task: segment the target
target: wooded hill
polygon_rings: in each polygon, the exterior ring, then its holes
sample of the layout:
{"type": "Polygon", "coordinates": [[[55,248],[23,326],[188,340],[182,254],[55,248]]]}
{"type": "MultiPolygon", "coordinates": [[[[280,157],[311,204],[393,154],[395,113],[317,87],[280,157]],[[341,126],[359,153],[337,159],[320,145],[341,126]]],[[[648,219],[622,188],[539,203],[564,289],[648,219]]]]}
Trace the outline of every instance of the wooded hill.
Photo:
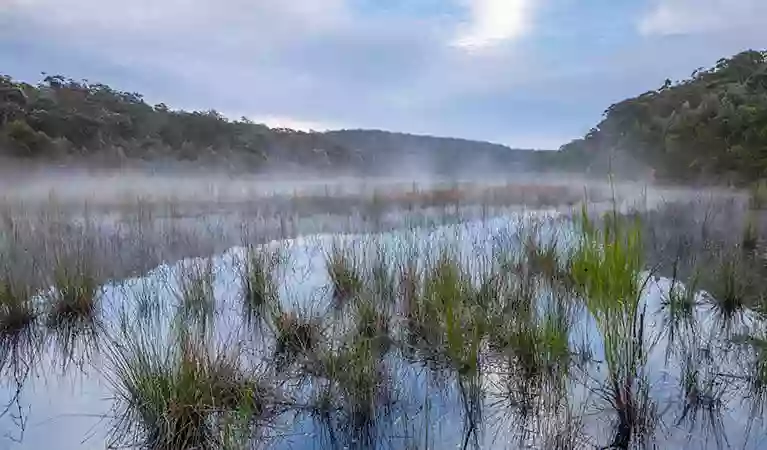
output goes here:
{"type": "Polygon", "coordinates": [[[707,182],[748,183],[765,177],[767,168],[767,52],[749,50],[719,61],[712,68],[696,70],[689,79],[677,82],[667,81],[659,88],[612,105],[605,111],[603,120],[584,137],[562,147],[556,156],[557,164],[570,165],[580,161],[595,171],[602,171],[613,161],[629,158],[645,163],[658,179],[681,182],[707,182]]]}
{"type": "Polygon", "coordinates": [[[272,128],[246,120],[228,120],[215,111],[175,111],[163,104],[149,105],[140,94],[120,91],[103,84],[72,80],[59,76],[45,76],[36,86],[0,75],[0,155],[39,161],[95,161],[101,164],[120,164],[133,161],[146,161],[150,163],[186,161],[205,167],[219,164],[249,171],[267,170],[274,167],[302,167],[317,170],[340,170],[368,173],[429,169],[436,173],[455,173],[463,170],[528,171],[567,171],[640,176],[652,173],[656,179],[677,182],[746,183],[767,177],[767,52],[750,50],[718,61],[712,68],[696,70],[689,79],[676,82],[668,80],[659,88],[609,106],[600,122],[585,137],[566,144],[557,151],[522,150],[485,142],[369,130],[344,130],[321,133],[272,128]]]}
{"type": "Polygon", "coordinates": [[[108,165],[144,161],[151,163],[182,161],[209,166],[220,164],[249,171],[267,170],[276,167],[302,167],[317,170],[348,170],[363,172],[407,169],[411,165],[415,169],[432,168],[439,172],[451,172],[479,162],[499,170],[511,170],[532,157],[533,153],[483,142],[363,130],[345,130],[323,133],[270,128],[244,119],[230,121],[215,111],[174,111],[164,104],[149,105],[140,94],[120,91],[104,84],[68,79],[61,76],[47,76],[36,85],[17,81],[8,76],[0,76],[0,155],[39,161],[89,161],[108,165]]]}

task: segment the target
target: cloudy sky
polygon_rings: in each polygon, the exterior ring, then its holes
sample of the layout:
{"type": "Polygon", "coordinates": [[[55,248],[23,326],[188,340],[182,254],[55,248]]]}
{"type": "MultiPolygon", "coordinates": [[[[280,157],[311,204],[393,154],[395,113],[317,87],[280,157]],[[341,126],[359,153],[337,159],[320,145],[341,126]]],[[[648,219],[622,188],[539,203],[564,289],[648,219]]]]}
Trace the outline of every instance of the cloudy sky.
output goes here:
{"type": "Polygon", "coordinates": [[[553,148],[588,131],[610,103],[661,85],[666,78],[686,78],[693,70],[744,49],[767,47],[766,0],[131,0],[0,0],[0,73],[36,83],[42,71],[107,83],[119,89],[141,92],[152,103],[164,102],[172,107],[188,109],[216,109],[231,118],[246,117],[275,126],[318,129],[339,128],[372,128],[483,139],[521,147],[553,148]]]}

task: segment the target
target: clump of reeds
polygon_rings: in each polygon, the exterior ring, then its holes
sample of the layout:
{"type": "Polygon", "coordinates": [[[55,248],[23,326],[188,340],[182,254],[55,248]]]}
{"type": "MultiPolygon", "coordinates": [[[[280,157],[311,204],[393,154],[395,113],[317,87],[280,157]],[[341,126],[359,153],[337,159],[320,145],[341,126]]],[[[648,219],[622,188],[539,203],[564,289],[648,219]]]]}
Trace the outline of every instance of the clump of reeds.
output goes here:
{"type": "Polygon", "coordinates": [[[385,247],[379,246],[376,251],[372,265],[370,276],[373,288],[371,293],[375,296],[377,300],[386,305],[393,305],[397,299],[396,286],[396,279],[391,260],[393,256],[389,253],[385,247]]]}
{"type": "Polygon", "coordinates": [[[342,307],[361,292],[364,286],[364,276],[361,270],[360,264],[354,253],[354,249],[334,244],[325,259],[327,274],[332,286],[332,297],[337,307],[342,307]]]}
{"type": "Polygon", "coordinates": [[[48,308],[46,322],[64,358],[63,368],[67,367],[67,362],[73,360],[77,351],[81,350],[87,353],[96,340],[100,325],[101,303],[101,288],[94,274],[86,265],[75,264],[71,266],[62,265],[55,271],[53,286],[47,297],[48,308]]]}
{"type": "Polygon", "coordinates": [[[664,314],[662,320],[663,329],[668,341],[666,352],[666,358],[668,362],[681,338],[685,338],[695,340],[698,332],[695,317],[695,310],[697,306],[698,284],[698,275],[694,274],[684,286],[678,278],[678,264],[674,263],[672,270],[671,284],[661,303],[662,310],[664,314]]]}
{"type": "Polygon", "coordinates": [[[732,342],[745,351],[738,354],[738,369],[735,374],[730,375],[731,381],[745,381],[745,388],[744,399],[750,406],[749,426],[752,421],[764,416],[767,409],[767,341],[762,330],[756,329],[747,333],[733,336],[732,342]]]}
{"type": "Polygon", "coordinates": [[[8,365],[29,363],[28,358],[30,352],[36,344],[36,324],[37,312],[32,293],[7,275],[4,279],[0,279],[0,372],[8,365]]]}
{"type": "Polygon", "coordinates": [[[310,316],[302,311],[284,311],[279,307],[273,313],[272,321],[276,338],[275,358],[279,367],[285,367],[294,361],[296,357],[314,352],[321,341],[323,336],[323,327],[319,318],[310,316]]]}
{"type": "Polygon", "coordinates": [[[273,308],[279,297],[277,281],[275,271],[280,262],[280,252],[271,252],[260,248],[248,247],[242,261],[238,261],[238,274],[240,278],[241,288],[242,313],[248,325],[253,325],[258,323],[270,313],[269,308],[273,308]]]}
{"type": "Polygon", "coordinates": [[[229,448],[224,445],[246,446],[261,426],[274,416],[275,392],[254,373],[242,369],[237,347],[233,346],[228,349],[211,349],[210,345],[190,340],[186,338],[165,346],[148,334],[142,332],[122,337],[119,342],[114,342],[110,351],[108,379],[116,393],[111,438],[114,444],[161,450],[229,448]]]}
{"type": "Polygon", "coordinates": [[[427,269],[424,284],[424,292],[421,298],[422,329],[428,330],[427,335],[441,335],[439,342],[442,348],[437,347],[455,366],[460,373],[475,373],[479,368],[479,348],[487,330],[487,321],[477,303],[478,295],[471,276],[461,264],[460,260],[455,253],[443,249],[440,255],[427,269]]]}
{"type": "Polygon", "coordinates": [[[371,339],[359,338],[356,334],[352,334],[336,349],[328,348],[318,354],[310,369],[316,378],[317,385],[314,406],[317,413],[335,411],[336,427],[341,434],[342,441],[338,443],[363,448],[375,448],[377,435],[376,430],[379,420],[388,414],[391,401],[390,377],[387,375],[385,365],[379,358],[379,353],[371,339]]]}
{"type": "Polygon", "coordinates": [[[555,281],[564,277],[560,254],[556,237],[552,237],[549,241],[543,241],[540,235],[540,227],[536,226],[531,234],[528,235],[524,242],[524,263],[532,273],[543,276],[545,279],[555,281]]]}
{"type": "Polygon", "coordinates": [[[571,256],[570,268],[576,289],[583,299],[587,309],[594,319],[603,341],[604,357],[607,368],[607,382],[605,388],[600,389],[608,403],[617,411],[618,421],[613,447],[626,448],[632,440],[642,442],[652,431],[654,421],[653,408],[649,395],[645,372],[649,345],[645,335],[645,309],[640,299],[649,277],[641,277],[644,266],[641,228],[638,222],[627,222],[614,211],[604,217],[603,225],[598,226],[590,220],[584,207],[580,225],[580,239],[571,256]]]}
{"type": "Polygon", "coordinates": [[[192,323],[204,330],[208,330],[212,324],[216,309],[216,301],[214,288],[215,278],[214,266],[211,258],[204,261],[193,260],[189,261],[182,261],[179,265],[176,277],[177,287],[176,295],[179,301],[177,308],[178,318],[181,322],[182,328],[185,324],[192,323]]]}
{"type": "Polygon", "coordinates": [[[723,399],[727,387],[725,382],[715,368],[708,349],[702,349],[694,346],[679,357],[682,365],[681,391],[683,395],[683,409],[676,421],[675,426],[687,424],[691,437],[695,427],[700,423],[700,433],[706,436],[706,443],[712,436],[718,448],[729,447],[723,416],[725,404],[723,399]]]}
{"type": "Polygon", "coordinates": [[[752,287],[746,277],[742,263],[736,256],[725,255],[720,261],[708,290],[709,294],[708,299],[723,329],[728,330],[735,320],[740,317],[749,300],[750,289],[752,287]]]}
{"type": "Polygon", "coordinates": [[[355,324],[354,328],[355,334],[355,339],[362,340],[367,340],[372,342],[381,355],[388,349],[391,342],[390,334],[391,330],[391,314],[386,308],[376,305],[373,299],[366,298],[356,301],[354,317],[355,324]]]}

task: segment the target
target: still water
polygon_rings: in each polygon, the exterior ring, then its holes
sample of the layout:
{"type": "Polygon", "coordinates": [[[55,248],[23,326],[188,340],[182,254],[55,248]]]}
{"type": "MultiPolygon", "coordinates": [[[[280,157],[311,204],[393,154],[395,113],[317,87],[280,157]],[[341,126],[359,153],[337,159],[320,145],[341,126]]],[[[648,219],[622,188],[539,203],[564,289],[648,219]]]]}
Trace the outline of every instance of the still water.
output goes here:
{"type": "MultiPolygon", "coordinates": [[[[664,324],[663,305],[671,284],[669,279],[650,277],[641,300],[647,311],[645,339],[649,347],[647,370],[650,391],[659,419],[650,445],[659,448],[767,448],[761,411],[754,411],[737,376],[747,366],[749,356],[719,344],[722,326],[701,292],[694,318],[699,333],[693,336],[681,331],[675,339],[700,341],[700,374],[718,395],[714,399],[702,396],[692,403],[699,406],[710,400],[710,407],[691,408],[690,393],[682,391],[684,362],[668,356],[669,337],[664,324]]],[[[387,370],[397,383],[374,434],[378,448],[461,448],[467,444],[499,449],[541,447],[541,439],[534,435],[543,429],[565,426],[558,419],[542,415],[522,421],[515,406],[508,401],[504,388],[509,367],[490,363],[482,373],[481,421],[469,440],[462,393],[454,374],[441,375],[421,364],[392,353],[384,358],[387,370]]],[[[60,359],[50,344],[41,353],[22,384],[7,372],[3,381],[7,400],[17,399],[0,419],[0,449],[105,449],[109,444],[115,394],[110,389],[106,339],[98,339],[95,348],[62,370],[60,359]]],[[[565,243],[571,228],[567,221],[558,219],[555,213],[543,211],[433,228],[368,235],[313,235],[273,242],[267,245],[283,249],[285,259],[279,270],[282,278],[280,300],[286,307],[320,311],[330,302],[325,254],[336,244],[365,249],[372,241],[393,255],[416,250],[420,255],[447,242],[470,263],[482,260],[497,247],[520,244],[514,238],[520,228],[543,222],[539,230],[544,239],[555,234],[565,243]]],[[[102,322],[104,335],[118,335],[127,318],[131,326],[162,336],[167,331],[174,302],[174,284],[183,262],[161,266],[143,276],[102,287],[102,322]]],[[[611,444],[615,414],[594,389],[605,377],[601,336],[589,313],[580,310],[569,341],[584,354],[591,354],[593,362],[571,372],[569,408],[577,413],[580,429],[574,448],[592,448],[611,444]]],[[[287,413],[258,443],[267,448],[290,449],[353,448],[363,445],[338,436],[315,417],[287,413]]],[[[239,301],[240,284],[235,264],[245,249],[234,248],[212,259],[217,300],[214,331],[223,341],[242,332],[239,301]]],[[[727,328],[728,337],[765,327],[755,314],[746,312],[727,328]]]]}

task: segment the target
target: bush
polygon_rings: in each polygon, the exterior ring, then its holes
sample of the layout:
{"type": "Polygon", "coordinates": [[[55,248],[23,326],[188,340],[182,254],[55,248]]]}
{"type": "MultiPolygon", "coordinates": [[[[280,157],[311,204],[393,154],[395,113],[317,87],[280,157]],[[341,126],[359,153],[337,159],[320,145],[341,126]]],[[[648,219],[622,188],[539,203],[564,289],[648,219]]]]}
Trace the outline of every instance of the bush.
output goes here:
{"type": "Polygon", "coordinates": [[[19,156],[30,157],[36,156],[44,152],[50,148],[52,144],[51,138],[43,132],[34,130],[28,123],[22,120],[15,120],[5,125],[2,133],[12,147],[18,152],[19,156]]]}

